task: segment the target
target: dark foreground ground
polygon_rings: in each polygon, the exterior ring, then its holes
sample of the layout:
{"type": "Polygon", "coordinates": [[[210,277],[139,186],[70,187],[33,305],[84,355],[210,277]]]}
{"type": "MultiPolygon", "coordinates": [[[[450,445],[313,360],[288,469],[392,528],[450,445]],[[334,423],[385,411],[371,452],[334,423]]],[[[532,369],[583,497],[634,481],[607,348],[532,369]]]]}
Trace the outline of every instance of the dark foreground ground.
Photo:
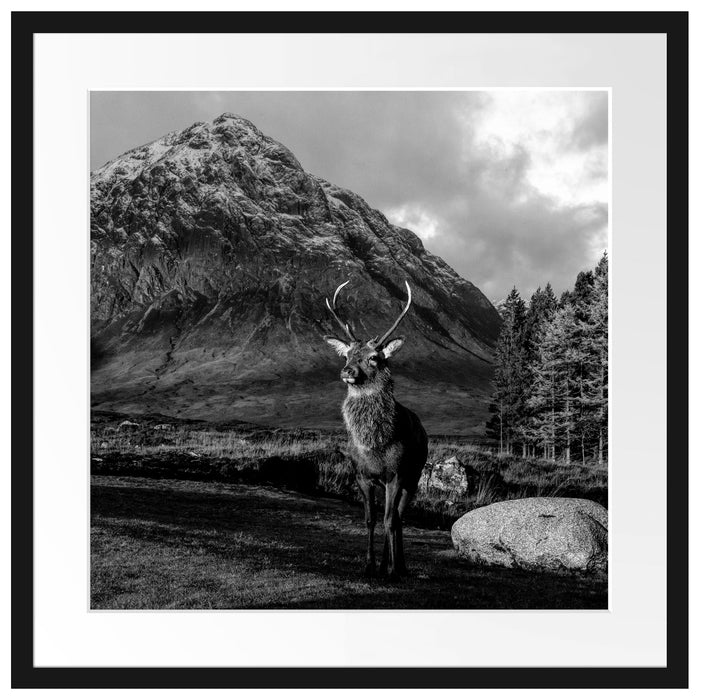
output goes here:
{"type": "MultiPolygon", "coordinates": [[[[335,499],[264,486],[121,476],[93,476],[91,494],[91,607],[100,609],[215,608],[276,608],[577,609],[603,609],[607,607],[607,577],[542,574],[512,570],[477,568],[455,557],[449,532],[408,526],[405,530],[405,547],[411,574],[398,585],[362,577],[365,534],[360,507],[335,499]]],[[[381,533],[377,531],[377,546],[382,547],[381,533]]]]}

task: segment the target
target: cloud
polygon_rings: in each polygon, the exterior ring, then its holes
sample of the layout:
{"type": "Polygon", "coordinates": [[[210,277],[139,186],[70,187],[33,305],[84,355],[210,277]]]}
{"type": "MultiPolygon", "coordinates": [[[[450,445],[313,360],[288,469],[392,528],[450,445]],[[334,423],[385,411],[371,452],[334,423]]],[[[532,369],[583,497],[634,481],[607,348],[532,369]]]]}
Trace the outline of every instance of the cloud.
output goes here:
{"type": "Polygon", "coordinates": [[[198,120],[209,120],[225,110],[240,114],[291,149],[305,169],[358,193],[395,223],[414,230],[432,250],[492,299],[503,298],[514,284],[527,296],[550,280],[557,292],[572,286],[578,271],[593,267],[607,244],[608,206],[607,93],[591,91],[516,91],[482,92],[300,92],[94,93],[91,105],[91,161],[94,167],[126,150],[198,120]]]}
{"type": "Polygon", "coordinates": [[[594,147],[600,146],[606,148],[608,140],[608,94],[600,91],[592,94],[583,115],[574,123],[571,134],[572,145],[578,149],[586,151],[594,147]]]}
{"type": "Polygon", "coordinates": [[[439,222],[428,214],[417,205],[407,205],[388,210],[386,213],[387,218],[392,221],[397,225],[411,230],[418,235],[425,241],[434,238],[439,232],[439,222]]]}

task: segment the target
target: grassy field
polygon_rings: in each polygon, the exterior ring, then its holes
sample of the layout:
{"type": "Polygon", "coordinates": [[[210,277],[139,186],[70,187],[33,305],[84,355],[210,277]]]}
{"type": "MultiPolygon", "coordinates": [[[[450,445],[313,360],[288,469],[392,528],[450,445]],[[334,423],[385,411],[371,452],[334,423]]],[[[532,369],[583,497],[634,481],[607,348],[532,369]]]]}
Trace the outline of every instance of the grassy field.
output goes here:
{"type": "MultiPolygon", "coordinates": [[[[273,429],[245,423],[212,424],[195,421],[177,421],[157,415],[134,418],[112,413],[96,413],[93,417],[91,437],[92,474],[102,474],[276,485],[310,494],[330,495],[356,501],[358,497],[352,468],[344,453],[346,438],[342,432],[273,429]]],[[[496,455],[485,448],[455,437],[430,436],[428,462],[433,463],[455,456],[478,474],[477,486],[466,495],[418,491],[407,515],[418,524],[448,529],[457,517],[474,508],[502,500],[535,496],[559,496],[587,498],[607,506],[607,466],[564,464],[496,455]]]]}
{"type": "Polygon", "coordinates": [[[213,424],[176,420],[157,415],[133,417],[108,413],[94,413],[92,423],[91,558],[91,595],[93,608],[230,608],[253,607],[343,608],[601,608],[607,607],[607,577],[551,575],[473,567],[455,556],[448,529],[465,511],[499,500],[537,495],[586,497],[607,505],[607,470],[596,466],[564,465],[502,457],[458,438],[430,437],[430,463],[456,456],[479,474],[476,488],[466,496],[421,490],[406,515],[406,547],[411,576],[399,585],[362,578],[365,532],[351,467],[343,452],[345,439],[342,433],[299,430],[279,430],[243,423],[213,424]]]}
{"type": "Polygon", "coordinates": [[[358,608],[418,608],[433,609],[474,608],[606,608],[608,586],[604,577],[545,574],[473,567],[455,556],[448,532],[408,526],[405,531],[405,544],[411,576],[397,585],[363,578],[365,528],[357,508],[336,498],[306,496],[289,490],[260,486],[132,477],[94,476],[92,487],[92,530],[91,595],[93,608],[105,609],[358,608]]]}

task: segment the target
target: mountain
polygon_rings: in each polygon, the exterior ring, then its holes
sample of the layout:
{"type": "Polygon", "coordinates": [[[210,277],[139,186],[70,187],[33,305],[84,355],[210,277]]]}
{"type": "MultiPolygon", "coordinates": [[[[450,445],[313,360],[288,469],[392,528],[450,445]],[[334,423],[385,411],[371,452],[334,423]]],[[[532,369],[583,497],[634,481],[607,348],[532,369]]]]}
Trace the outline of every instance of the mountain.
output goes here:
{"type": "Polygon", "coordinates": [[[393,225],[359,196],[306,172],[289,149],[263,134],[248,120],[226,113],[208,123],[200,122],[124,154],[91,173],[91,283],[92,407],[217,420],[237,419],[286,426],[341,427],[340,405],[346,390],[337,377],[342,363],[322,340],[323,333],[338,333],[323,302],[343,280],[351,280],[339,297],[339,310],[366,339],[384,332],[402,309],[406,279],[412,287],[413,304],[399,331],[408,341],[393,363],[398,399],[418,411],[430,431],[467,433],[482,431],[492,373],[492,354],[501,320],[484,294],[425,248],[414,232],[393,225]]]}

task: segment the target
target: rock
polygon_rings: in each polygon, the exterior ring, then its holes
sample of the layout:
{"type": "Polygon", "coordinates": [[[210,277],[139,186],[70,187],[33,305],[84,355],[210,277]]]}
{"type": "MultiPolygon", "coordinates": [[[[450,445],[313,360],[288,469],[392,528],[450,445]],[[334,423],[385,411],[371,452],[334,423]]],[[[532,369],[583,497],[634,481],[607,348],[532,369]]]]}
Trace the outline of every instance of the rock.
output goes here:
{"type": "Polygon", "coordinates": [[[121,431],[124,430],[135,430],[140,427],[140,424],[129,420],[123,420],[119,425],[117,429],[121,431]]]}
{"type": "Polygon", "coordinates": [[[460,556],[478,564],[496,565],[515,568],[555,571],[601,571],[607,569],[608,541],[608,512],[604,507],[592,501],[582,499],[538,497],[498,502],[469,512],[454,523],[451,533],[453,543],[460,556]]]}
{"type": "Polygon", "coordinates": [[[468,483],[465,467],[457,457],[453,456],[443,461],[427,465],[422,480],[421,488],[426,492],[439,492],[462,497],[466,494],[468,483]]]}
{"type": "MultiPolygon", "coordinates": [[[[475,492],[483,476],[471,466],[462,462],[456,455],[435,463],[428,463],[425,468],[419,484],[420,493],[429,494],[435,497],[443,494],[456,499],[462,499],[475,492]]],[[[453,501],[446,501],[447,506],[453,501]]]]}
{"type": "Polygon", "coordinates": [[[125,153],[91,173],[91,387],[94,406],[127,412],[148,405],[148,411],[221,421],[239,418],[275,425],[337,427],[343,391],[338,375],[340,366],[320,336],[337,331],[323,301],[342,281],[351,280],[340,301],[344,316],[367,336],[386,330],[405,301],[405,279],[412,287],[414,303],[401,328],[410,340],[395,365],[411,389],[425,427],[443,432],[466,427],[466,414],[477,432],[488,416],[481,395],[491,390],[493,348],[502,323],[498,313],[480,290],[427,250],[413,232],[394,225],[357,195],[305,171],[292,153],[242,117],[225,113],[211,122],[201,122],[125,153]],[[456,417],[457,402],[466,410],[456,417]]]}

